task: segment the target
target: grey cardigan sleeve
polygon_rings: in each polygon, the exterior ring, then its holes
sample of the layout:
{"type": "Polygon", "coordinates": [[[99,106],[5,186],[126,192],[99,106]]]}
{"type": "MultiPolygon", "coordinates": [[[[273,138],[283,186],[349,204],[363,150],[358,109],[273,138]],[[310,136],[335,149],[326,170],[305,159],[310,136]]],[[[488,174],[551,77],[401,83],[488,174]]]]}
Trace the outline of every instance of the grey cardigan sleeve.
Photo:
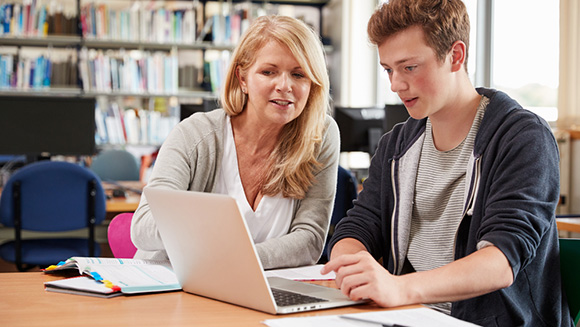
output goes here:
{"type": "Polygon", "coordinates": [[[306,197],[297,203],[297,207],[291,224],[289,233],[281,237],[268,240],[256,245],[257,250],[264,269],[287,267],[292,267],[315,264],[322,253],[333,208],[336,191],[340,141],[338,128],[335,121],[328,115],[325,123],[327,127],[324,135],[318,160],[323,164],[322,168],[315,173],[316,180],[307,192],[306,197]]]}
{"type": "MultiPolygon", "coordinates": [[[[214,179],[217,167],[222,154],[221,141],[225,119],[225,113],[222,109],[206,114],[196,114],[185,120],[175,127],[162,145],[147,186],[152,187],[182,190],[191,190],[203,192],[211,192],[214,184],[214,179]]],[[[133,216],[131,228],[131,238],[138,250],[134,258],[145,259],[167,259],[167,255],[156,225],[149,208],[146,197],[142,195],[138,208],[133,216]]]]}

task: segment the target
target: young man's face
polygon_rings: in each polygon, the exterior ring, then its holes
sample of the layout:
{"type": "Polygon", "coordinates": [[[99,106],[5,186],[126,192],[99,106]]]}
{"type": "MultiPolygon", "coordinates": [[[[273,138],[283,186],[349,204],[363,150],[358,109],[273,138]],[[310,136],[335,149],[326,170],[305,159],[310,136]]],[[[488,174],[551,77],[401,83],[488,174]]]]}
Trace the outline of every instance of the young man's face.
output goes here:
{"type": "Polygon", "coordinates": [[[452,98],[453,91],[450,77],[452,73],[450,55],[447,56],[444,62],[438,60],[433,49],[427,45],[422,28],[418,26],[412,26],[392,36],[379,45],[378,50],[381,64],[388,74],[391,82],[391,90],[397,93],[405,105],[411,117],[419,119],[434,115],[442,109],[444,109],[452,98]]]}

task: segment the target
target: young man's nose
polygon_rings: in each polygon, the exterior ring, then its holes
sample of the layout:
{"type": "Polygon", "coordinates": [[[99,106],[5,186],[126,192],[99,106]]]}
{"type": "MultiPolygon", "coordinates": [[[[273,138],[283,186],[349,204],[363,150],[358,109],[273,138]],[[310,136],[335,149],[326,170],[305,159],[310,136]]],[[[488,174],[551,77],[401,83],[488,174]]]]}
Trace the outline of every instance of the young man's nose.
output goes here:
{"type": "Polygon", "coordinates": [[[394,72],[393,72],[389,78],[391,83],[391,91],[395,92],[396,93],[400,91],[404,90],[407,88],[407,84],[402,77],[398,74],[394,72]]]}

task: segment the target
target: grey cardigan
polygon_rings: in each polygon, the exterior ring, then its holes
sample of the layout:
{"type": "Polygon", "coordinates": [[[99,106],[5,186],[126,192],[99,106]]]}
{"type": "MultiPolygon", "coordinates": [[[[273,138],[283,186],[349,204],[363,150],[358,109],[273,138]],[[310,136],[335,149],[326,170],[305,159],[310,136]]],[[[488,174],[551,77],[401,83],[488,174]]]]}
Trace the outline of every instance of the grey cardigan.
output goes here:
{"type": "MultiPolygon", "coordinates": [[[[297,202],[288,234],[278,238],[271,239],[256,245],[258,254],[265,269],[315,264],[322,252],[333,207],[336,190],[339,149],[339,134],[337,125],[331,117],[327,115],[323,139],[317,158],[323,166],[314,172],[316,180],[307,192],[305,198],[297,202]]],[[[226,114],[221,108],[208,113],[197,113],[184,120],[174,128],[161,147],[147,186],[183,190],[214,192],[217,173],[220,168],[223,155],[223,142],[226,114]]],[[[167,259],[167,255],[149,208],[146,197],[142,194],[139,206],[134,215],[131,228],[131,238],[138,250],[134,258],[149,259],[167,259]]]]}

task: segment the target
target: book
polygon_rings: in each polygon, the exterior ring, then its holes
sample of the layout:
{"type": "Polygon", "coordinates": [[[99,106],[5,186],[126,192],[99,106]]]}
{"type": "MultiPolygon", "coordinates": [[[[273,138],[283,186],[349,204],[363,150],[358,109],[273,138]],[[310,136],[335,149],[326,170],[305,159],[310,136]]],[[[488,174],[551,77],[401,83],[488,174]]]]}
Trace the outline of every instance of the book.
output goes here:
{"type": "Polygon", "coordinates": [[[182,290],[169,261],[88,257],[73,257],[65,261],[44,270],[45,274],[55,274],[77,268],[81,276],[54,281],[45,282],[45,290],[48,291],[102,297],[106,298],[123,295],[182,290]]]}

